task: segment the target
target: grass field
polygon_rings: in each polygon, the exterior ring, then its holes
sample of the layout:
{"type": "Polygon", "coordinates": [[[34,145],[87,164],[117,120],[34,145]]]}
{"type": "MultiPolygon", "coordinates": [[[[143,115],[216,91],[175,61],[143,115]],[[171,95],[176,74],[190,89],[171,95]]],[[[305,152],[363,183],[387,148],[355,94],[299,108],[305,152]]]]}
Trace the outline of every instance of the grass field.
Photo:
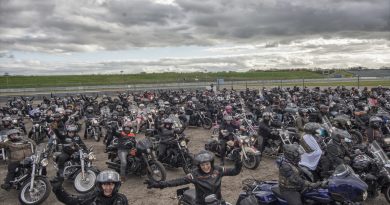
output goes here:
{"type": "MultiPolygon", "coordinates": [[[[323,75],[321,72],[317,72],[306,70],[299,70],[291,71],[286,70],[282,71],[262,71],[240,72],[213,72],[203,73],[199,72],[189,73],[151,73],[120,75],[77,75],[55,76],[0,76],[0,88],[28,88],[51,87],[61,87],[78,86],[99,85],[132,84],[164,83],[172,83],[176,82],[180,83],[184,82],[207,81],[214,81],[217,79],[221,78],[227,81],[233,80],[237,81],[242,80],[276,80],[299,79],[314,79],[328,77],[323,75]]],[[[344,71],[333,71],[333,74],[339,74],[345,77],[350,77],[353,75],[344,71]]]]}

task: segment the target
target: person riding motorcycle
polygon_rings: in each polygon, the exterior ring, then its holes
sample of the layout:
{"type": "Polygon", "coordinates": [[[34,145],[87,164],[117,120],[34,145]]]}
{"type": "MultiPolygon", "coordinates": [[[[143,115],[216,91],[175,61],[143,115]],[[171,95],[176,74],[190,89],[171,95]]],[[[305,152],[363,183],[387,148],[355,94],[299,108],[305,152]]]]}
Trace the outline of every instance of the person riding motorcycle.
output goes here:
{"type": "Polygon", "coordinates": [[[126,181],[127,158],[129,151],[130,150],[134,152],[136,151],[132,149],[135,149],[136,145],[135,135],[133,131],[132,124],[133,123],[129,121],[124,124],[122,133],[116,132],[115,136],[117,137],[118,141],[118,143],[116,147],[117,149],[118,157],[120,160],[120,172],[121,180],[122,182],[126,181]]]}
{"type": "Polygon", "coordinates": [[[128,205],[128,199],[124,194],[118,193],[121,186],[121,183],[119,175],[117,172],[110,170],[106,170],[99,173],[96,180],[95,190],[89,193],[82,195],[72,195],[65,190],[62,185],[64,180],[60,178],[54,178],[51,182],[53,192],[56,196],[59,201],[65,204],[70,205],[128,205]]]}
{"type": "Polygon", "coordinates": [[[322,168],[324,169],[322,170],[324,175],[335,169],[338,165],[343,164],[348,164],[350,163],[350,159],[351,153],[350,155],[349,151],[343,143],[347,143],[351,142],[351,137],[349,133],[347,131],[339,129],[336,128],[332,133],[331,137],[331,141],[327,143],[326,157],[326,161],[325,159],[322,168]]]}
{"type": "Polygon", "coordinates": [[[69,125],[66,129],[66,135],[62,135],[57,131],[59,130],[54,130],[54,132],[58,138],[63,147],[61,154],[58,156],[57,161],[58,167],[58,171],[57,173],[59,177],[63,177],[65,162],[69,160],[71,155],[78,150],[78,147],[82,147],[80,148],[87,150],[86,146],[79,135],[77,133],[78,127],[75,125],[69,125]]]}
{"type": "Polygon", "coordinates": [[[1,131],[5,130],[9,131],[7,130],[13,129],[14,126],[13,125],[11,122],[12,120],[10,116],[6,116],[2,118],[2,126],[0,128],[1,131]]]}
{"type": "Polygon", "coordinates": [[[92,106],[88,106],[86,110],[85,117],[85,124],[84,139],[87,139],[87,131],[88,127],[91,125],[91,119],[96,117],[96,116],[94,112],[94,108],[92,106]]]}
{"type": "Polygon", "coordinates": [[[158,131],[158,135],[160,140],[159,142],[158,155],[158,159],[161,160],[164,158],[167,147],[172,143],[176,143],[173,140],[175,136],[175,130],[171,127],[173,126],[173,122],[172,119],[168,118],[163,121],[163,127],[161,127],[158,131]]]}
{"type": "Polygon", "coordinates": [[[273,131],[272,127],[278,127],[281,125],[277,122],[275,122],[271,120],[272,116],[272,113],[270,112],[264,112],[262,116],[262,120],[259,124],[259,129],[258,133],[263,137],[263,142],[259,148],[259,151],[263,152],[264,150],[265,145],[269,138],[270,138],[273,136],[278,134],[277,132],[273,131]]]}
{"type": "Polygon", "coordinates": [[[377,116],[374,116],[369,119],[369,127],[365,132],[366,141],[369,143],[371,143],[375,140],[379,143],[383,145],[384,142],[382,141],[384,140],[383,133],[381,129],[381,125],[383,121],[382,118],[381,118],[377,116]]]}
{"type": "Polygon", "coordinates": [[[227,148],[227,142],[231,140],[235,140],[233,138],[233,132],[238,129],[240,127],[233,123],[233,119],[232,116],[228,115],[224,117],[224,120],[220,128],[219,137],[220,142],[221,146],[220,154],[221,160],[221,166],[225,165],[224,164],[226,148],[227,148]]]}
{"type": "Polygon", "coordinates": [[[150,180],[146,180],[147,188],[158,188],[163,189],[163,188],[179,186],[188,184],[192,183],[195,187],[196,197],[196,205],[205,205],[205,197],[215,193],[217,199],[222,200],[221,187],[222,177],[227,176],[234,176],[238,175],[241,171],[242,165],[241,156],[237,155],[234,168],[226,168],[214,165],[214,155],[206,150],[202,150],[194,157],[197,167],[193,171],[184,177],[167,181],[162,181],[158,182],[150,180]]]}
{"type": "Polygon", "coordinates": [[[318,142],[315,136],[315,135],[319,133],[319,131],[321,128],[320,124],[316,123],[308,123],[304,125],[304,130],[305,134],[301,137],[300,144],[305,151],[306,152],[301,155],[301,159],[299,163],[299,166],[304,169],[308,169],[312,174],[316,170],[322,156],[323,150],[322,152],[321,147],[318,142]]]}
{"type": "Polygon", "coordinates": [[[279,185],[280,191],[284,198],[287,202],[287,204],[292,205],[302,205],[301,193],[304,189],[311,188],[311,189],[320,187],[321,186],[325,186],[326,182],[318,182],[314,183],[307,180],[302,177],[302,174],[298,164],[300,160],[301,156],[304,152],[304,151],[299,145],[295,144],[285,144],[283,146],[284,156],[277,159],[277,163],[279,170],[279,185]]]}
{"type": "Polygon", "coordinates": [[[304,131],[304,125],[309,122],[309,116],[308,109],[304,108],[303,109],[299,109],[298,112],[299,114],[296,119],[296,123],[297,127],[300,131],[304,131]]]}
{"type": "Polygon", "coordinates": [[[34,141],[26,137],[21,136],[20,133],[21,134],[19,130],[15,129],[12,129],[7,132],[7,139],[1,142],[0,143],[0,149],[3,148],[7,150],[8,152],[8,171],[6,177],[4,181],[4,184],[1,185],[1,188],[6,190],[8,191],[11,187],[11,180],[13,180],[15,176],[15,169],[20,165],[20,161],[24,160],[27,157],[31,156],[33,154],[36,145],[34,141]]]}

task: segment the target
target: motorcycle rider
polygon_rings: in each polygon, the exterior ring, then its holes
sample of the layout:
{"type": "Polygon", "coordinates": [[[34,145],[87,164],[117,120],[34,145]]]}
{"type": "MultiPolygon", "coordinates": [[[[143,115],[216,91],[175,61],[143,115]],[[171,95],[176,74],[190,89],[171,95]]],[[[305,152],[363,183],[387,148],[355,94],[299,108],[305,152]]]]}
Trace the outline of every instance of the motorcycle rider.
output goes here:
{"type": "Polygon", "coordinates": [[[126,181],[126,179],[127,157],[130,149],[132,154],[135,153],[136,142],[135,137],[132,126],[132,122],[128,121],[124,124],[123,129],[124,130],[120,133],[116,132],[116,136],[118,140],[117,148],[118,156],[119,160],[120,158],[120,171],[121,181],[124,182],[126,181]]]}
{"type": "Polygon", "coordinates": [[[258,133],[263,137],[263,142],[259,148],[258,148],[262,153],[264,150],[265,144],[267,143],[268,139],[272,137],[273,136],[278,134],[277,132],[273,131],[272,127],[276,127],[280,126],[279,123],[272,121],[271,122],[272,114],[271,112],[264,112],[262,116],[262,120],[259,124],[259,129],[258,133]]]}
{"type": "Polygon", "coordinates": [[[165,154],[167,147],[172,143],[176,143],[171,139],[174,139],[175,135],[175,130],[171,127],[173,126],[173,122],[172,119],[168,118],[163,121],[163,127],[159,129],[158,133],[159,139],[160,137],[159,146],[158,159],[162,161],[164,157],[166,153],[165,154]]]}
{"type": "Polygon", "coordinates": [[[307,168],[310,171],[306,173],[312,174],[316,170],[323,152],[322,153],[321,147],[318,142],[315,136],[315,135],[319,133],[319,131],[321,128],[320,124],[316,123],[308,123],[304,125],[304,130],[305,134],[301,137],[300,144],[305,151],[306,152],[301,155],[301,159],[299,163],[299,166],[306,171],[307,168]]]}
{"type": "Polygon", "coordinates": [[[10,116],[6,116],[2,118],[2,126],[0,128],[1,131],[7,131],[11,129],[13,129],[14,126],[13,126],[11,122],[12,120],[10,116]]]}
{"type": "Polygon", "coordinates": [[[92,106],[88,106],[86,110],[85,117],[85,124],[84,139],[87,139],[87,131],[88,127],[91,125],[91,119],[96,117],[96,116],[94,112],[94,108],[92,106]]]}
{"type": "Polygon", "coordinates": [[[202,150],[195,157],[195,162],[197,163],[197,167],[189,174],[182,178],[174,179],[173,180],[156,182],[157,181],[147,180],[145,183],[148,189],[153,188],[158,188],[163,189],[163,188],[179,186],[188,184],[192,183],[195,187],[196,197],[196,205],[205,205],[205,197],[214,193],[217,197],[217,199],[222,200],[221,187],[222,177],[227,176],[234,176],[238,175],[241,171],[242,165],[241,156],[237,155],[234,168],[226,168],[214,165],[214,155],[208,151],[202,150]]]}
{"type": "Polygon", "coordinates": [[[64,167],[65,162],[69,160],[71,155],[78,150],[79,147],[86,150],[87,148],[81,138],[77,133],[77,129],[78,129],[76,125],[69,125],[66,129],[66,135],[62,135],[57,131],[59,130],[54,130],[54,132],[58,138],[63,147],[61,154],[59,155],[57,159],[58,169],[59,169],[57,173],[59,177],[63,177],[64,167]]]}
{"type": "Polygon", "coordinates": [[[365,132],[366,142],[371,143],[375,140],[380,144],[383,145],[384,141],[383,133],[381,129],[381,125],[383,121],[380,117],[376,116],[372,116],[369,120],[369,127],[365,132]]]}
{"type": "Polygon", "coordinates": [[[220,142],[221,146],[220,154],[221,160],[221,164],[219,165],[223,166],[224,164],[227,142],[231,140],[235,140],[233,138],[233,132],[238,129],[240,127],[233,123],[233,119],[232,116],[228,115],[227,114],[224,118],[224,120],[220,128],[219,137],[220,142]]]}
{"type": "Polygon", "coordinates": [[[327,144],[326,156],[326,160],[323,161],[322,166],[323,170],[323,175],[326,176],[326,173],[330,174],[330,171],[334,170],[338,165],[343,164],[349,164],[350,162],[350,156],[349,150],[345,147],[343,143],[346,143],[351,142],[351,137],[349,133],[347,131],[339,129],[336,128],[332,133],[331,137],[331,141],[327,144]]]}
{"type": "Polygon", "coordinates": [[[84,195],[77,195],[79,196],[69,194],[62,186],[64,180],[59,178],[51,179],[52,189],[58,200],[63,203],[69,205],[128,205],[128,200],[126,196],[118,192],[120,188],[121,184],[120,178],[118,173],[114,171],[110,170],[106,170],[99,173],[96,179],[96,188],[94,191],[84,195]]]}
{"type": "Polygon", "coordinates": [[[299,109],[299,115],[297,116],[296,123],[297,127],[300,131],[304,131],[304,125],[309,122],[309,118],[308,109],[304,108],[303,109],[299,109]]]}
{"type": "Polygon", "coordinates": [[[302,177],[300,169],[298,166],[300,159],[301,154],[305,152],[296,144],[283,144],[284,157],[278,158],[277,163],[279,170],[279,185],[280,191],[284,198],[287,202],[287,204],[292,205],[302,205],[301,195],[301,191],[307,188],[313,189],[321,186],[325,186],[326,182],[318,182],[314,183],[306,180],[302,177]]]}
{"type": "Polygon", "coordinates": [[[8,171],[6,177],[4,181],[4,184],[1,185],[1,188],[6,190],[8,191],[11,187],[10,181],[14,179],[15,175],[15,169],[20,165],[20,161],[24,160],[27,157],[31,156],[33,154],[36,145],[34,141],[26,137],[22,137],[20,131],[16,129],[10,129],[7,133],[7,140],[0,142],[0,149],[5,148],[8,152],[8,171]]]}

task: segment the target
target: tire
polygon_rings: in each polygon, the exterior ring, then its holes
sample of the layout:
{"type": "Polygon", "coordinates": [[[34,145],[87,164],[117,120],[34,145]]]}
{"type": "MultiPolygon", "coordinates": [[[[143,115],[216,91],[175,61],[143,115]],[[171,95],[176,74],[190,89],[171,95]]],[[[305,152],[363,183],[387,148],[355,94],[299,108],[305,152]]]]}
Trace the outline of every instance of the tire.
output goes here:
{"type": "Polygon", "coordinates": [[[248,153],[246,153],[246,154],[248,158],[248,160],[245,160],[244,158],[243,163],[244,167],[246,167],[248,169],[252,169],[252,170],[256,169],[259,165],[261,160],[261,156],[260,155],[256,155],[258,156],[248,153]]]}
{"type": "Polygon", "coordinates": [[[86,173],[85,171],[86,177],[86,182],[83,182],[81,178],[82,178],[82,175],[81,168],[76,175],[73,184],[74,188],[77,192],[82,193],[86,193],[92,190],[95,186],[95,184],[97,176],[98,173],[97,173],[90,169],[86,169],[86,173]]]}
{"type": "Polygon", "coordinates": [[[29,190],[31,181],[30,179],[26,180],[24,184],[22,186],[19,193],[19,200],[21,204],[28,205],[35,205],[43,203],[49,196],[51,192],[51,185],[47,178],[42,176],[35,176],[34,183],[34,191],[36,191],[40,198],[34,199],[29,198],[25,195],[30,195],[30,194],[29,190]],[[42,188],[37,189],[38,184],[42,188]]]}
{"type": "Polygon", "coordinates": [[[149,170],[147,175],[150,180],[159,181],[165,181],[166,177],[166,171],[163,165],[158,161],[149,161],[149,165],[152,170],[152,172],[157,171],[160,173],[159,175],[155,173],[150,173],[149,170]]]}
{"type": "Polygon", "coordinates": [[[363,137],[361,133],[359,131],[355,130],[352,130],[349,132],[352,137],[352,140],[354,144],[361,144],[363,139],[363,137]]]}
{"type": "Polygon", "coordinates": [[[184,164],[182,168],[183,168],[183,171],[187,174],[188,174],[192,171],[193,167],[193,160],[190,156],[186,156],[186,161],[189,163],[184,164]]]}
{"type": "Polygon", "coordinates": [[[206,117],[205,117],[202,122],[202,127],[205,129],[211,129],[212,125],[212,120],[210,118],[206,117]]]}
{"type": "Polygon", "coordinates": [[[101,135],[101,131],[96,131],[95,129],[94,136],[93,137],[96,142],[99,142],[100,140],[101,135]]]}
{"type": "Polygon", "coordinates": [[[382,190],[384,190],[383,193],[385,196],[387,202],[390,203],[390,185],[387,186],[387,187],[382,190]]]}

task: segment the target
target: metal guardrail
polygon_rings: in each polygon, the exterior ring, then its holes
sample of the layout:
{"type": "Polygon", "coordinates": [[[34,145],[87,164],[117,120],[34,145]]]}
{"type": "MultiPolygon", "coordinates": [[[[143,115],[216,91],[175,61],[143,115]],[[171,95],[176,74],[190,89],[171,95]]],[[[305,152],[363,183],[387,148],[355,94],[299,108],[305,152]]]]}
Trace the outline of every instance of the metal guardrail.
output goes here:
{"type": "Polygon", "coordinates": [[[64,96],[77,93],[99,93],[108,95],[129,90],[133,91],[154,90],[158,89],[162,90],[171,89],[203,89],[212,84],[222,87],[232,87],[255,86],[263,87],[264,86],[276,86],[286,84],[299,84],[303,85],[307,83],[325,83],[332,82],[330,83],[345,82],[356,82],[358,86],[358,81],[390,81],[390,76],[383,77],[376,77],[332,78],[310,79],[299,79],[277,80],[261,80],[239,81],[226,81],[222,84],[218,85],[214,82],[200,82],[178,83],[141,84],[109,85],[85,86],[63,87],[52,87],[30,88],[14,88],[0,89],[0,102],[14,96],[27,95],[43,96],[53,93],[57,96],[64,96]]]}

